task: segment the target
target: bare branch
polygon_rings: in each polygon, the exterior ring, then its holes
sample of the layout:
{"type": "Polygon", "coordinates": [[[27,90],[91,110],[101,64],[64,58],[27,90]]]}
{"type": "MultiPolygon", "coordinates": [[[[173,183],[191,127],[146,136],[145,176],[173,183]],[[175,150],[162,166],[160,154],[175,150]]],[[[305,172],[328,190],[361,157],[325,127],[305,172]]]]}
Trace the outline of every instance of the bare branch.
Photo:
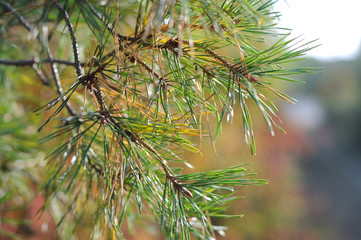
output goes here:
{"type": "Polygon", "coordinates": [[[38,68],[36,64],[33,64],[32,66],[35,72],[36,72],[40,79],[43,83],[43,84],[48,86],[49,85],[49,81],[48,80],[41,70],[38,68]]]}
{"type": "Polygon", "coordinates": [[[15,15],[21,24],[30,32],[33,30],[29,23],[17,12],[17,10],[12,7],[9,3],[2,1],[0,1],[0,4],[4,6],[15,15]]]}
{"type": "Polygon", "coordinates": [[[1,65],[16,66],[32,66],[34,64],[38,63],[37,61],[33,59],[29,60],[10,60],[0,59],[0,63],[1,65]]]}
{"type": "Polygon", "coordinates": [[[69,30],[72,41],[72,45],[73,49],[75,63],[74,61],[74,67],[75,67],[78,78],[82,76],[81,67],[79,59],[78,47],[77,40],[75,36],[75,34],[74,29],[70,20],[67,12],[63,7],[58,1],[55,1],[55,4],[61,13],[63,13],[67,26],[69,30]]]}
{"type": "MultiPolygon", "coordinates": [[[[0,65],[19,66],[31,66],[34,64],[49,63],[50,61],[50,59],[39,60],[35,59],[23,60],[14,60],[0,59],[0,65]]],[[[70,66],[74,66],[74,62],[69,61],[60,59],[53,59],[53,62],[59,64],[67,65],[70,66]]],[[[85,63],[80,63],[81,67],[85,66],[85,63]]]]}
{"type": "MultiPolygon", "coordinates": [[[[47,46],[46,45],[46,50],[49,58],[49,62],[50,64],[57,89],[59,95],[61,96],[63,93],[64,92],[62,87],[58,70],[56,64],[53,59],[52,54],[49,47],[47,46]]],[[[68,101],[66,104],[66,106],[68,111],[70,115],[74,116],[76,113],[72,108],[69,103],[68,101]]],[[[63,96],[63,101],[66,101],[66,96],[63,96]]]]}

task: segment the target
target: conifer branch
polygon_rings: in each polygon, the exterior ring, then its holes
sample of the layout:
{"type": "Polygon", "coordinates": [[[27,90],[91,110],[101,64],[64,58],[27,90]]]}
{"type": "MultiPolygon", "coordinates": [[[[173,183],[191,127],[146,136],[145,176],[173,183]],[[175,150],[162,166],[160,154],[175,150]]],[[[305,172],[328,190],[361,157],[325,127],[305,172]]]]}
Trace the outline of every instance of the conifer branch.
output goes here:
{"type": "Polygon", "coordinates": [[[71,37],[73,50],[74,58],[74,67],[75,67],[78,78],[82,76],[80,60],[79,61],[78,45],[74,30],[71,22],[69,18],[69,16],[67,12],[57,0],[55,2],[55,4],[61,13],[62,13],[65,20],[71,37]]]}
{"type": "MultiPolygon", "coordinates": [[[[35,64],[37,65],[43,63],[49,63],[50,61],[49,57],[48,59],[39,60],[38,58],[33,58],[35,59],[20,60],[16,60],[0,59],[0,65],[17,66],[32,66],[35,64]]],[[[75,63],[70,61],[59,59],[53,59],[53,62],[59,64],[61,64],[69,66],[74,66],[75,63]]],[[[80,64],[83,68],[85,65],[85,63],[80,63],[80,64]]]]}
{"type": "MultiPolygon", "coordinates": [[[[61,224],[81,223],[83,218],[92,217],[106,238],[122,237],[122,223],[127,216],[152,213],[167,239],[191,239],[193,234],[197,239],[210,239],[216,237],[218,227],[212,224],[214,218],[232,216],[227,213],[227,204],[238,198],[234,193],[243,186],[265,184],[264,180],[255,179],[242,165],[211,171],[185,173],[179,164],[190,164],[179,156],[185,149],[199,154],[200,148],[193,144],[193,137],[209,137],[214,148],[214,139],[222,133],[222,122],[232,120],[234,107],[239,103],[245,138],[253,154],[255,145],[249,102],[254,102],[262,114],[271,132],[273,126],[279,127],[272,118],[276,116],[277,109],[272,102],[263,95],[263,91],[270,91],[289,102],[290,97],[270,87],[271,81],[265,82],[266,77],[290,80],[289,76],[306,70],[291,70],[279,67],[284,63],[298,59],[308,48],[303,45],[295,48],[292,40],[286,40],[286,36],[271,46],[266,46],[261,50],[252,45],[252,41],[261,39],[275,30],[274,23],[276,15],[269,8],[275,1],[221,1],[203,0],[185,1],[181,0],[161,1],[110,1],[104,5],[91,0],[74,0],[71,7],[59,0],[49,1],[34,1],[36,7],[21,14],[8,3],[0,0],[0,5],[25,27],[19,31],[35,33],[42,32],[40,26],[53,28],[52,32],[44,38],[38,33],[36,41],[32,41],[29,48],[45,50],[47,57],[21,60],[0,59],[0,65],[20,67],[31,66],[44,85],[48,84],[47,72],[41,72],[49,65],[58,92],[47,105],[39,108],[45,111],[53,108],[51,115],[43,115],[46,120],[37,131],[53,126],[49,122],[58,122],[58,126],[41,141],[47,142],[45,152],[49,152],[43,186],[48,201],[46,206],[54,207],[50,198],[62,199],[55,208],[67,209],[54,218],[61,224]],[[72,48],[60,48],[58,54],[64,56],[72,55],[74,62],[53,57],[47,41],[62,43],[63,39],[70,37],[72,48]],[[224,55],[218,49],[229,44],[239,51],[239,58],[231,58],[224,55]],[[67,80],[74,66],[77,77],[72,85],[63,91],[61,80],[67,80]],[[59,21],[65,20],[66,35],[60,32],[54,23],[54,16],[59,21]],[[79,50],[88,47],[85,62],[81,64],[79,50]],[[76,114],[69,104],[70,99],[82,113],[76,114]],[[72,116],[63,117],[64,106],[72,116]],[[57,64],[63,65],[64,69],[59,76],[57,64]],[[41,18],[35,17],[42,10],[41,18]],[[118,30],[130,35],[121,35],[118,30]],[[210,35],[213,39],[202,39],[210,35]],[[89,209],[97,210],[89,214],[89,209]]],[[[15,28],[11,18],[4,21],[5,31],[3,36],[17,47],[24,45],[23,39],[6,29],[15,28]]],[[[98,229],[93,228],[94,235],[99,233],[98,229]]],[[[30,56],[25,53],[20,59],[30,56]]]]}

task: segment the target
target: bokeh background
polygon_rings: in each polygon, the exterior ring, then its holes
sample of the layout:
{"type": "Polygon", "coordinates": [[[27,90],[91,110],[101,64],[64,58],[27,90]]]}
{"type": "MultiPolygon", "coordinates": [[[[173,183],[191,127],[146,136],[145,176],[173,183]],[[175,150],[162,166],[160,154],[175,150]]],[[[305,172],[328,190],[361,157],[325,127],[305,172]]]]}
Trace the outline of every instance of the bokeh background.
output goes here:
{"type": "MultiPolygon", "coordinates": [[[[280,108],[279,115],[283,122],[282,126],[288,134],[278,132],[272,138],[259,114],[253,116],[257,147],[257,156],[251,156],[249,149],[244,143],[243,132],[240,115],[235,111],[234,123],[225,123],[223,135],[217,140],[217,156],[212,152],[210,143],[203,143],[203,156],[185,155],[197,170],[222,168],[238,164],[249,164],[247,168],[256,173],[258,178],[270,180],[268,185],[243,188],[241,193],[245,198],[238,200],[228,210],[237,214],[244,214],[243,219],[230,219],[225,222],[215,222],[216,225],[227,225],[228,229],[225,236],[218,239],[273,240],[305,239],[314,240],[361,239],[361,147],[361,52],[359,48],[361,38],[359,4],[357,0],[338,1],[334,0],[280,0],[275,8],[283,14],[281,21],[282,26],[294,29],[293,36],[300,36],[308,41],[320,38],[316,43],[322,45],[310,52],[308,58],[296,63],[300,66],[316,68],[313,74],[297,76],[305,84],[299,84],[284,82],[275,82],[276,87],[296,98],[299,102],[294,105],[287,104],[275,96],[271,96],[280,108]]],[[[24,160],[36,158],[41,160],[45,156],[31,150],[37,143],[33,136],[36,132],[36,127],[29,127],[29,122],[23,122],[24,111],[22,106],[11,106],[5,101],[9,96],[21,99],[21,103],[29,108],[40,104],[35,99],[23,93],[16,94],[9,89],[21,89],[4,81],[0,81],[2,91],[0,95],[0,112],[3,116],[0,120],[0,158],[13,161],[11,167],[18,170],[8,175],[5,162],[1,162],[1,171],[6,181],[21,184],[15,188],[22,194],[15,198],[14,208],[25,205],[27,210],[10,211],[8,218],[24,219],[15,230],[25,239],[55,239],[54,229],[55,224],[47,212],[37,218],[37,211],[44,202],[42,197],[33,198],[33,192],[39,179],[31,179],[32,173],[23,170],[31,168],[32,162],[24,160]],[[33,224],[27,227],[26,219],[33,219],[33,224]],[[16,135],[8,136],[8,132],[16,129],[16,135]],[[22,185],[25,181],[33,188],[26,188],[22,185]],[[27,202],[23,199],[34,199],[27,202]]],[[[158,226],[147,226],[154,229],[138,229],[136,234],[128,239],[160,239],[157,235],[150,236],[149,231],[158,232],[158,226]]],[[[43,90],[27,81],[32,70],[22,72],[23,84],[40,94],[43,90]]],[[[88,230],[86,224],[75,233],[81,239],[89,239],[88,230]]],[[[4,208],[1,201],[6,201],[6,193],[0,193],[0,207],[4,208]]],[[[38,125],[35,115],[33,119],[27,119],[34,126],[38,125]]],[[[3,227],[11,228],[15,226],[10,223],[2,223],[3,227]]]]}
{"type": "Polygon", "coordinates": [[[360,22],[360,16],[357,12],[361,4],[359,1],[340,1],[280,0],[275,8],[283,14],[280,20],[282,26],[294,29],[292,34],[308,41],[315,39],[320,46],[308,53],[308,59],[298,62],[298,66],[316,67],[314,74],[298,76],[304,84],[279,83],[277,87],[299,100],[294,106],[280,101],[280,116],[283,122],[282,126],[288,134],[277,133],[275,137],[271,137],[261,119],[256,124],[257,156],[253,157],[247,155],[247,146],[240,149],[242,132],[240,120],[228,128],[218,143],[220,151],[217,157],[207,156],[213,159],[212,163],[217,167],[237,162],[247,162],[258,177],[268,179],[270,183],[265,186],[244,188],[243,192],[246,197],[231,208],[235,211],[242,211],[245,215],[241,221],[229,220],[230,228],[225,239],[286,239],[321,239],[336,240],[341,239],[354,240],[361,239],[361,109],[361,51],[359,47],[361,39],[361,31],[358,26],[360,22]]]}

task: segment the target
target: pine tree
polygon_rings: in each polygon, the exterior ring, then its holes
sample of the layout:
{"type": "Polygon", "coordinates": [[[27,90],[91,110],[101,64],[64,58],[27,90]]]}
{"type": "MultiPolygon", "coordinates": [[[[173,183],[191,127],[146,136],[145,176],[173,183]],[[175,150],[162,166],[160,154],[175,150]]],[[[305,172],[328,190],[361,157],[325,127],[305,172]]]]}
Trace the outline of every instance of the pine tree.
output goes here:
{"type": "MultiPolygon", "coordinates": [[[[8,136],[0,142],[20,153],[26,151],[28,162],[43,162],[35,152],[43,151],[47,154],[46,165],[31,165],[29,174],[46,199],[43,209],[51,209],[61,236],[66,240],[78,226],[89,220],[93,239],[123,238],[122,225],[126,217],[130,225],[134,216],[152,215],[167,239],[190,239],[192,235],[200,239],[214,239],[220,227],[211,225],[214,218],[233,217],[226,213],[227,205],[238,198],[237,191],[241,186],[264,184],[265,180],[256,179],[241,165],[204,172],[182,169],[190,164],[179,156],[186,150],[199,153],[198,142],[207,137],[215,150],[216,139],[222,132],[222,121],[232,121],[234,107],[240,107],[243,120],[244,137],[252,153],[256,151],[249,103],[254,102],[260,110],[271,133],[274,134],[274,127],[284,131],[277,125],[276,106],[262,93],[269,91],[291,103],[295,100],[270,86],[274,80],[296,81],[291,76],[310,71],[304,68],[288,69],[285,64],[301,59],[310,48],[310,44],[289,38],[289,30],[277,28],[278,13],[271,10],[275,0],[175,0],[91,1],[85,0],[43,1],[16,0],[0,1],[1,53],[0,65],[2,90],[1,135],[8,136]],[[221,52],[226,46],[237,52],[238,57],[224,56],[221,52]],[[25,127],[40,123],[37,133],[26,134],[25,127]],[[29,145],[26,140],[42,136],[40,145],[29,145]],[[20,101],[26,112],[19,117],[17,108],[20,101]],[[274,41],[271,45],[259,44],[267,40],[274,41]],[[13,139],[22,139],[12,146],[13,139]]],[[[10,157],[10,151],[4,151],[1,160],[2,195],[0,202],[5,203],[21,190],[11,191],[7,174],[16,172],[19,155],[10,157]]],[[[26,176],[20,174],[18,181],[26,183],[26,176]]]]}

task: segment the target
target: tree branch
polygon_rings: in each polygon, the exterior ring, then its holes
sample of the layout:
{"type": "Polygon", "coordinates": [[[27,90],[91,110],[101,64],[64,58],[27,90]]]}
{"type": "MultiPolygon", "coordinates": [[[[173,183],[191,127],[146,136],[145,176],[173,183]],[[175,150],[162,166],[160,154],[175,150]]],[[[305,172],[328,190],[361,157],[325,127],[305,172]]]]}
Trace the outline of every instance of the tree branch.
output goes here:
{"type": "Polygon", "coordinates": [[[63,13],[64,17],[65,20],[71,37],[73,50],[74,58],[74,67],[75,67],[78,78],[79,78],[82,76],[81,67],[79,59],[78,47],[77,40],[75,36],[75,34],[74,29],[70,20],[67,12],[63,7],[58,1],[55,1],[55,4],[61,13],[63,13]]]}
{"type": "MultiPolygon", "coordinates": [[[[0,65],[19,66],[31,66],[34,64],[47,63],[51,62],[49,58],[42,60],[33,59],[25,60],[14,60],[0,59],[0,65]]],[[[74,62],[69,61],[60,59],[53,59],[53,62],[59,64],[67,65],[70,66],[74,66],[74,62]]],[[[85,63],[80,63],[80,64],[83,68],[85,65],[85,63]]]]}
{"type": "MultiPolygon", "coordinates": [[[[64,92],[62,87],[61,84],[59,73],[53,58],[52,59],[52,54],[49,47],[47,46],[46,45],[46,50],[49,58],[49,62],[51,67],[58,93],[61,96],[63,93],[64,92]]],[[[68,111],[70,115],[75,116],[76,114],[76,113],[70,105],[68,101],[66,104],[66,106],[68,111]]],[[[63,96],[63,101],[66,101],[66,96],[63,96]]]]}
{"type": "Polygon", "coordinates": [[[40,79],[43,83],[45,85],[49,86],[49,82],[47,78],[43,73],[37,66],[38,65],[34,64],[32,66],[35,72],[36,72],[40,79]]]}
{"type": "Polygon", "coordinates": [[[27,60],[12,60],[0,59],[0,63],[1,65],[16,66],[33,66],[31,65],[36,64],[38,63],[35,59],[27,60]]]}
{"type": "Polygon", "coordinates": [[[0,4],[4,6],[15,15],[21,24],[30,32],[33,30],[29,23],[17,12],[17,10],[12,7],[9,3],[2,1],[0,1],[0,4]]]}

